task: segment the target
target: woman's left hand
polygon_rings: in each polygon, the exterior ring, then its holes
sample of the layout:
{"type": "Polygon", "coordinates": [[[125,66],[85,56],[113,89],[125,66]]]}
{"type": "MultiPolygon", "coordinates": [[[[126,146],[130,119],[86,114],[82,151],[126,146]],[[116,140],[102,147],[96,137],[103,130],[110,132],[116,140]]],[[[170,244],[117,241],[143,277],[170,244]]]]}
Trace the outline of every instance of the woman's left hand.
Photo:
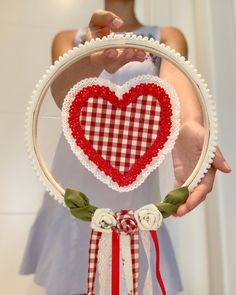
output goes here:
{"type": "MultiPolygon", "coordinates": [[[[182,124],[179,136],[172,153],[173,159],[174,170],[175,178],[175,186],[178,187],[182,185],[187,179],[190,175],[197,163],[200,156],[203,145],[205,131],[201,124],[192,121],[182,124]]],[[[215,177],[216,171],[218,170],[224,173],[228,173],[232,171],[231,170],[224,158],[219,148],[217,147],[213,161],[211,167],[201,181],[189,196],[186,202],[178,208],[177,212],[173,215],[180,217],[191,211],[203,201],[204,201],[208,193],[210,193],[212,189],[215,177]]]]}

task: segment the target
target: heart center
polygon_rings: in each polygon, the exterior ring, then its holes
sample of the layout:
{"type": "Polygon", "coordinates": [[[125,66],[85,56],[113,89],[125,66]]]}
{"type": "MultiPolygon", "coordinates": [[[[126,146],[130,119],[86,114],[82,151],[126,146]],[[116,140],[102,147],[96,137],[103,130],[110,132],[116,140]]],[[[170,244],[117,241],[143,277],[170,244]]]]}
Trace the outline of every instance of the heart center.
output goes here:
{"type": "Polygon", "coordinates": [[[152,144],[157,137],[159,127],[160,111],[160,106],[157,98],[150,95],[141,95],[134,101],[125,106],[118,107],[101,97],[90,97],[82,108],[80,114],[80,119],[81,127],[84,133],[85,138],[89,141],[95,151],[102,156],[105,160],[109,162],[111,166],[118,170],[121,174],[125,174],[140,157],[145,154],[147,150],[152,144]]]}

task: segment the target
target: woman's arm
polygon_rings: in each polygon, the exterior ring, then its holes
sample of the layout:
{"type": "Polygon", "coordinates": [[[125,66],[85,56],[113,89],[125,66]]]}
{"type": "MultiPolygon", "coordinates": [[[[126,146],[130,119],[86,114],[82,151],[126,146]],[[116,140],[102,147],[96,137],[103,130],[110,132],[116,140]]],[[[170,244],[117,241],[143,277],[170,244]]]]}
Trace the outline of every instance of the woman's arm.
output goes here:
{"type": "MultiPolygon", "coordinates": [[[[183,123],[190,120],[197,122],[201,124],[202,120],[201,107],[200,107],[196,93],[191,83],[187,77],[175,66],[166,60],[162,58],[160,72],[160,77],[169,82],[175,89],[177,93],[180,98],[181,110],[181,124],[185,124],[183,123]]],[[[187,43],[182,33],[178,29],[170,27],[166,27],[161,29],[161,42],[162,42],[174,49],[187,59],[188,52],[187,43]]]]}
{"type": "Polygon", "coordinates": [[[52,59],[52,63],[53,63],[61,56],[66,52],[72,48],[73,48],[74,44],[75,37],[77,32],[77,30],[67,30],[69,31],[64,31],[60,32],[54,37],[52,45],[52,49],[51,53],[52,59]]]}
{"type": "MultiPolygon", "coordinates": [[[[160,74],[161,77],[169,82],[175,89],[179,97],[181,106],[181,127],[179,136],[172,153],[175,176],[175,185],[179,186],[183,184],[193,170],[200,156],[203,144],[205,132],[202,121],[202,113],[200,105],[198,101],[197,95],[191,83],[184,74],[168,61],[163,59],[161,63],[160,74]]],[[[193,209],[203,201],[211,190],[213,185],[216,171],[219,170],[225,173],[229,173],[231,171],[219,149],[217,148],[214,160],[210,169],[201,182],[190,195],[186,203],[180,206],[176,212],[176,216],[182,216],[184,215],[193,209]]],[[[174,49],[182,55],[187,57],[187,43],[182,33],[176,28],[161,28],[162,42],[174,49]]]]}
{"type": "MultiPolygon", "coordinates": [[[[89,57],[87,57],[75,63],[63,72],[60,76],[56,78],[51,87],[51,92],[54,99],[58,107],[61,109],[64,98],[66,94],[73,85],[80,80],[88,77],[97,75],[102,71],[97,67],[91,65],[89,57]]],[[[53,63],[61,56],[68,51],[74,47],[74,42],[77,31],[72,29],[71,31],[64,31],[57,34],[54,39],[52,45],[52,61],[53,63]]]]}

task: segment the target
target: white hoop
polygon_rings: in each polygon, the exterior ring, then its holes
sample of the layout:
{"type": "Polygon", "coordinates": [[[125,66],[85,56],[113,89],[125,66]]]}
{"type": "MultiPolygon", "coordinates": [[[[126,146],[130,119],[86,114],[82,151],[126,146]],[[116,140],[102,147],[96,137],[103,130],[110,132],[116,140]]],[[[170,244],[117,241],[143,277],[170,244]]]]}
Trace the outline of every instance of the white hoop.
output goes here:
{"type": "Polygon", "coordinates": [[[36,172],[47,191],[57,199],[60,203],[64,203],[64,189],[57,182],[49,171],[42,156],[38,143],[37,131],[38,123],[38,118],[43,101],[48,90],[51,84],[60,74],[63,71],[75,62],[95,52],[114,47],[124,48],[126,47],[140,49],[159,56],[168,60],[184,73],[188,78],[196,90],[203,113],[204,125],[206,132],[202,152],[197,164],[192,173],[182,186],[187,186],[191,192],[201,180],[210,167],[213,160],[216,144],[216,131],[217,123],[214,102],[205,82],[197,72],[193,65],[173,49],[152,39],[131,34],[120,35],[112,34],[101,39],[93,40],[77,47],[60,57],[50,68],[38,83],[32,95],[27,108],[26,121],[26,143],[29,156],[36,172]]]}

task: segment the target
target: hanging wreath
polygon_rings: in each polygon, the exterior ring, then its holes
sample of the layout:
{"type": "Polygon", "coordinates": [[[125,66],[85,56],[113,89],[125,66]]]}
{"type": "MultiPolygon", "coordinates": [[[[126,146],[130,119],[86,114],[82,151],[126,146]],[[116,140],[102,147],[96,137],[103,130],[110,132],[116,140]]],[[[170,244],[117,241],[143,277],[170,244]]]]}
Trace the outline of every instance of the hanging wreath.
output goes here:
{"type": "MultiPolygon", "coordinates": [[[[98,267],[101,294],[105,293],[109,254],[112,256],[112,294],[119,294],[119,285],[120,255],[122,255],[128,294],[138,294],[139,254],[139,237],[143,242],[149,268],[147,272],[145,284],[145,294],[151,294],[152,288],[150,270],[150,239],[154,243],[156,254],[156,276],[163,294],[166,294],[159,267],[159,251],[158,240],[156,232],[161,225],[163,219],[174,213],[180,205],[186,202],[189,194],[201,180],[209,168],[213,160],[216,143],[216,130],[214,104],[206,84],[193,66],[179,54],[157,41],[129,34],[121,35],[112,34],[101,39],[97,39],[80,46],[67,53],[49,69],[36,86],[28,106],[26,124],[26,138],[28,153],[40,179],[51,195],[70,209],[72,215],[81,220],[91,222],[91,235],[89,253],[88,288],[88,294],[92,295],[94,291],[95,276],[98,267]],[[52,83],[64,70],[77,61],[93,53],[112,47],[123,47],[137,48],[166,59],[173,64],[187,76],[195,89],[201,106],[204,120],[205,136],[201,155],[195,168],[189,177],[182,186],[172,191],[159,204],[148,204],[134,211],[127,209],[115,212],[108,208],[98,208],[89,202],[89,198],[79,190],[65,189],[60,186],[47,167],[40,151],[37,135],[38,119],[41,107],[47,91],[52,83]]],[[[99,78],[87,78],[75,84],[68,93],[65,98],[62,110],[62,120],[63,132],[73,152],[85,167],[100,180],[111,188],[121,192],[133,190],[142,184],[151,172],[155,170],[163,161],[165,157],[172,149],[179,132],[179,118],[180,106],[176,92],[170,84],[156,76],[148,75],[142,75],[128,81],[123,85],[116,85],[105,79],[99,78]]]]}

